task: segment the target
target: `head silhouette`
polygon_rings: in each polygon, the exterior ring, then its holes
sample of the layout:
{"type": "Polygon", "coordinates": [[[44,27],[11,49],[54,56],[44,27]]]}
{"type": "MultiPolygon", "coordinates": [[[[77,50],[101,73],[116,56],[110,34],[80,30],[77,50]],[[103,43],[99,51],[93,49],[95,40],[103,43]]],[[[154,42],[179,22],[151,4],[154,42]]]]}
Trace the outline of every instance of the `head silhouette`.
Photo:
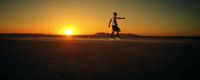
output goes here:
{"type": "Polygon", "coordinates": [[[117,12],[113,12],[113,14],[116,18],[117,15],[117,12]]]}

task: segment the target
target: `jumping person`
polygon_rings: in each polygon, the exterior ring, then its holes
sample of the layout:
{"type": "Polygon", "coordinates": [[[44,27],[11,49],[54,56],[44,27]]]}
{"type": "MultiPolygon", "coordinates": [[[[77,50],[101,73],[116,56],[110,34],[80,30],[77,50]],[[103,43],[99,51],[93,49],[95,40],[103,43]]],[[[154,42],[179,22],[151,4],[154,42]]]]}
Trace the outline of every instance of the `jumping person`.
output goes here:
{"type": "Polygon", "coordinates": [[[111,34],[110,39],[113,40],[113,36],[115,32],[117,32],[116,35],[116,39],[119,40],[119,35],[120,29],[118,25],[117,19],[125,19],[125,17],[120,18],[122,17],[117,17],[117,12],[113,12],[113,17],[114,18],[110,19],[108,27],[110,27],[111,21],[112,23],[112,30],[111,34]]]}

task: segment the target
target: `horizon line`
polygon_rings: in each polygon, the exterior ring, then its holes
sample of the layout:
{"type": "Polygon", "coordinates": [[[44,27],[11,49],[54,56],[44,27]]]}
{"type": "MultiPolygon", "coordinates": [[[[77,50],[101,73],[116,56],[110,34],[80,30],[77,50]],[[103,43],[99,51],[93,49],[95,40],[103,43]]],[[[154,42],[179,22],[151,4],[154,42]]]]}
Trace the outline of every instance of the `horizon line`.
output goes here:
{"type": "MultiPolygon", "coordinates": [[[[134,35],[140,37],[200,37],[200,36],[190,35],[184,35],[186,36],[180,35],[164,35],[166,36],[155,35],[151,36],[153,35],[149,36],[151,35],[143,35],[131,33],[121,33],[119,34],[126,35],[134,35]]],[[[48,35],[57,36],[55,35],[60,36],[68,36],[64,34],[58,34],[44,33],[0,33],[0,35],[48,35]]],[[[86,35],[84,36],[93,35],[98,35],[97,33],[100,33],[105,34],[109,34],[111,33],[102,32],[99,32],[91,34],[75,34],[70,36],[83,36],[86,35]]]]}

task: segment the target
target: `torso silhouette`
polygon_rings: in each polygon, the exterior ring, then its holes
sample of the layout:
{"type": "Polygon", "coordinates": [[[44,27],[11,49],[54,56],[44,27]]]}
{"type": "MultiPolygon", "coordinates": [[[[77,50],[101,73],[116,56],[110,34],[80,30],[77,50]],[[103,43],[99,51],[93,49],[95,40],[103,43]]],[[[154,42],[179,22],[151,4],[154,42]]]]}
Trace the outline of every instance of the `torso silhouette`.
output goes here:
{"type": "Polygon", "coordinates": [[[118,25],[117,21],[117,17],[113,17],[113,18],[112,22],[113,20],[112,24],[113,26],[117,26],[118,25]]]}

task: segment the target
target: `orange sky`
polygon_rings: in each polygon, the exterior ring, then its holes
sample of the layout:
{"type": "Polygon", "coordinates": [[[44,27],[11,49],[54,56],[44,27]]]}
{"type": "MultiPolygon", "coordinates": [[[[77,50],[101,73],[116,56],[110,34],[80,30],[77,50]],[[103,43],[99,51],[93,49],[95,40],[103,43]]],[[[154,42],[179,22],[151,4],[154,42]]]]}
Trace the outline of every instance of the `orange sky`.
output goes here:
{"type": "Polygon", "coordinates": [[[131,33],[143,35],[158,36],[174,35],[193,36],[200,36],[200,26],[199,22],[200,18],[199,17],[200,11],[199,4],[194,1],[186,0],[176,0],[178,1],[171,0],[165,1],[167,0],[150,0],[152,1],[146,0],[18,0],[20,1],[13,0],[0,1],[0,33],[33,33],[56,34],[63,34],[65,29],[72,28],[75,32],[75,34],[93,34],[99,32],[110,32],[112,28],[108,28],[108,22],[112,15],[113,11],[117,11],[119,16],[126,17],[126,20],[119,20],[119,24],[122,31],[122,33],[131,33]]]}

